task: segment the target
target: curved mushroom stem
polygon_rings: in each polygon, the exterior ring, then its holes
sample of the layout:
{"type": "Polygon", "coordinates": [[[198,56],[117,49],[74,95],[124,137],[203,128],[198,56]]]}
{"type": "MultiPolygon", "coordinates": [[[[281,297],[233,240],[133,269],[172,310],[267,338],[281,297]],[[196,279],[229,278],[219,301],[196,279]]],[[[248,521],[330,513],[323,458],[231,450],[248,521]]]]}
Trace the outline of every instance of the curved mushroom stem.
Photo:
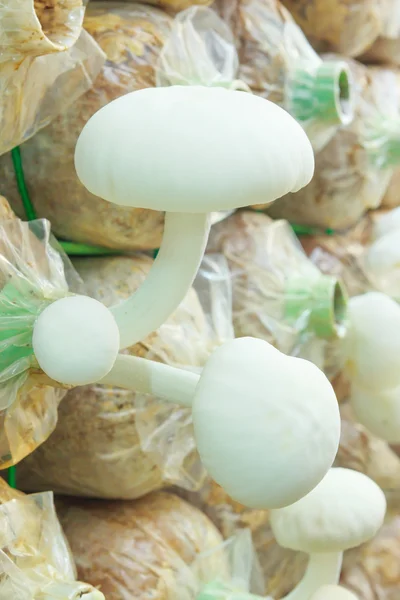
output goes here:
{"type": "Polygon", "coordinates": [[[147,336],[160,326],[180,304],[194,280],[204,254],[210,228],[210,214],[166,213],[163,240],[157,257],[147,277],[136,293],[123,302],[111,308],[112,312],[120,330],[120,349],[126,348],[133,345],[147,336]]]}
{"type": "Polygon", "coordinates": [[[161,397],[172,403],[190,407],[192,403],[196,387],[199,380],[200,376],[192,372],[170,366],[147,359],[126,355],[118,355],[112,370],[98,383],[129,389],[138,392],[152,394],[161,397]]]}
{"type": "Polygon", "coordinates": [[[309,562],[305,574],[299,584],[288,594],[281,600],[309,600],[316,591],[324,585],[331,584],[336,585],[339,581],[340,572],[342,563],[342,552],[334,553],[316,553],[310,555],[309,562]]]}

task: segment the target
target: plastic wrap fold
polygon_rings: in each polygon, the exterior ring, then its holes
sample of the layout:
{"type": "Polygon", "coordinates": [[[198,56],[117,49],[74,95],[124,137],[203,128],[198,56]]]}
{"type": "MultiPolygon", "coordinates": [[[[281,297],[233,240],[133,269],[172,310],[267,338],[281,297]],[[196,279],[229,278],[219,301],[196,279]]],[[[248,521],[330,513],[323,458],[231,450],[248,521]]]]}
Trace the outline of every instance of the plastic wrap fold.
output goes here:
{"type": "Polygon", "coordinates": [[[281,105],[302,125],[316,150],[323,148],[339,127],[350,123],[353,117],[353,100],[351,74],[348,65],[341,59],[325,61],[320,58],[312,48],[301,30],[295,23],[287,10],[276,0],[219,0],[217,6],[221,14],[231,26],[235,33],[240,59],[239,77],[250,87],[253,92],[281,105]]]}
{"type": "Polygon", "coordinates": [[[9,500],[0,506],[0,600],[78,600],[82,598],[86,600],[104,600],[103,594],[91,586],[77,581],[74,562],[54,509],[52,492],[46,492],[9,500]]]}
{"type": "MultiPolygon", "coordinates": [[[[360,60],[367,63],[372,63],[391,64],[396,66],[400,66],[400,4],[395,0],[386,0],[387,9],[384,14],[386,18],[383,23],[383,28],[380,35],[361,57],[360,60]]],[[[385,7],[385,1],[380,4],[385,7]]]]}
{"type": "Polygon", "coordinates": [[[5,62],[12,61],[16,64],[28,56],[33,57],[60,52],[67,50],[76,42],[81,32],[84,13],[84,8],[82,0],[7,0],[0,6],[0,64],[5,62]]]}
{"type": "MultiPolygon", "coordinates": [[[[0,127],[2,134],[0,140],[0,154],[3,154],[16,146],[25,142],[46,126],[56,117],[77,101],[92,85],[104,62],[104,54],[88,33],[83,30],[77,42],[68,51],[34,58],[28,57],[17,63],[10,61],[1,63],[1,48],[0,52],[0,127]]],[[[2,192],[8,196],[7,182],[2,182],[2,192]]],[[[2,20],[0,16],[0,37],[2,20]]],[[[44,158],[52,153],[50,149],[44,158]]]]}
{"type": "MultiPolygon", "coordinates": [[[[60,406],[58,426],[50,439],[19,467],[19,484],[23,489],[36,490],[52,489],[59,493],[93,497],[129,499],[139,497],[168,483],[175,483],[189,489],[196,489],[203,481],[205,474],[195,448],[190,409],[166,403],[155,397],[145,396],[130,391],[98,385],[91,385],[70,390],[60,406]]],[[[206,315],[193,288],[175,312],[156,332],[138,344],[128,349],[128,353],[172,365],[198,371],[206,361],[211,351],[228,336],[233,337],[230,313],[224,311],[230,300],[230,284],[228,267],[221,257],[209,257],[201,266],[198,282],[201,296],[207,311],[206,315]]],[[[108,305],[114,304],[134,292],[146,277],[153,261],[143,254],[132,257],[80,259],[73,262],[85,283],[77,291],[94,297],[108,305]]]]}
{"type": "Polygon", "coordinates": [[[348,56],[357,56],[369,47],[383,31],[387,22],[391,17],[396,5],[396,0],[334,0],[282,0],[283,4],[288,8],[317,51],[322,52],[332,51],[342,53],[348,56]]]}
{"type": "MultiPolygon", "coordinates": [[[[159,7],[168,11],[172,12],[176,12],[184,10],[188,8],[193,5],[208,5],[212,3],[212,0],[143,0],[143,4],[147,4],[159,7]]],[[[128,2],[132,0],[123,0],[122,1],[128,2]]],[[[117,0],[120,4],[122,0],[117,0]]]]}
{"type": "Polygon", "coordinates": [[[240,556],[229,552],[229,547],[224,546],[222,537],[209,519],[199,510],[172,494],[163,492],[152,494],[141,500],[112,502],[68,500],[58,503],[58,514],[73,553],[79,577],[90,581],[100,589],[108,600],[131,600],[133,596],[138,600],[195,600],[203,585],[219,577],[230,581],[230,568],[244,587],[250,584],[254,561],[252,556],[250,539],[242,541],[242,547],[236,546],[240,556]]]}
{"type": "Polygon", "coordinates": [[[67,259],[51,236],[49,222],[41,220],[24,223],[16,218],[0,221],[0,468],[5,468],[18,462],[44,441],[54,429],[57,418],[57,407],[66,391],[54,388],[57,384],[48,379],[39,368],[34,357],[32,345],[33,326],[37,316],[52,302],[69,294],[66,273],[71,274],[72,270],[67,259]]]}
{"type": "MultiPolygon", "coordinates": [[[[159,53],[169,39],[171,67],[184,69],[185,76],[191,67],[200,74],[218,71],[220,59],[229,69],[235,47],[224,40],[225,30],[221,36],[214,30],[205,35],[201,13],[192,21],[201,31],[190,29],[191,23],[186,26],[187,54],[174,56],[173,52],[181,50],[179,34],[180,21],[176,21],[173,38],[169,38],[174,21],[168,14],[151,6],[134,3],[104,2],[90,2],[87,9],[84,24],[86,31],[94,38],[106,55],[107,59],[90,91],[78,98],[47,127],[25,143],[21,150],[25,176],[31,200],[38,216],[49,219],[56,236],[79,242],[126,250],[159,248],[162,239],[164,218],[163,212],[117,206],[89,193],[79,181],[75,171],[73,158],[77,139],[85,124],[95,112],[113,100],[132,91],[155,86],[159,53]],[[217,54],[211,54],[203,47],[210,41],[217,54]],[[221,52],[227,53],[222,60],[221,52]]],[[[0,157],[0,193],[7,194],[12,206],[20,215],[24,214],[10,154],[0,157]]],[[[214,214],[214,221],[221,217],[214,214]]]]}
{"type": "Polygon", "coordinates": [[[215,226],[211,234],[207,251],[221,251],[226,258],[231,271],[233,294],[233,319],[236,336],[251,336],[264,339],[285,353],[310,359],[333,377],[340,368],[340,353],[334,354],[335,344],[327,345],[326,340],[340,340],[346,332],[346,293],[338,280],[329,276],[324,276],[306,256],[288,223],[284,221],[273,222],[265,215],[244,210],[215,226]],[[331,351],[329,356],[324,350],[329,347],[331,351]]]}
{"type": "Polygon", "coordinates": [[[397,512],[389,511],[383,527],[374,539],[358,548],[345,553],[341,578],[344,585],[355,592],[363,600],[397,600],[399,596],[400,582],[400,516],[397,512]]]}
{"type": "Polygon", "coordinates": [[[297,193],[287,195],[277,201],[267,212],[275,218],[285,218],[294,223],[333,229],[343,230],[355,224],[367,210],[376,208],[381,204],[394,171],[400,160],[400,105],[398,101],[400,86],[399,74],[393,70],[367,67],[349,60],[355,83],[355,118],[349,126],[338,131],[324,149],[316,155],[315,175],[310,184],[297,193]]]}

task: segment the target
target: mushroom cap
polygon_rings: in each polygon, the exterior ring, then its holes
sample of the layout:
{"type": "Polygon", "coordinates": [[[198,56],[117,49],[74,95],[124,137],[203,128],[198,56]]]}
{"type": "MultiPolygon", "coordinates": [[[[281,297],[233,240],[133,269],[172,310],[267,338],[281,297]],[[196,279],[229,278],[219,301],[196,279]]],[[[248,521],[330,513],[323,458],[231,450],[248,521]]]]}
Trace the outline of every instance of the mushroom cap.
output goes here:
{"type": "Polygon", "coordinates": [[[233,499],[251,508],[264,509],[281,507],[292,503],[306,494],[319,483],[333,463],[338,448],[340,432],[339,409],[334,391],[324,374],[312,362],[284,355],[264,340],[252,338],[238,338],[221,346],[211,355],[204,368],[197,386],[192,408],[193,421],[197,447],[204,465],[214,480],[223,487],[233,499]]]}
{"type": "Polygon", "coordinates": [[[357,420],[373,434],[391,444],[400,444],[400,385],[394,388],[374,391],[354,384],[353,383],[350,396],[352,409],[357,420]]]}
{"type": "Polygon", "coordinates": [[[387,295],[377,292],[370,292],[351,298],[348,307],[349,320],[351,324],[348,335],[349,345],[348,368],[352,380],[371,390],[379,390],[395,387],[400,384],[400,306],[387,295]]]}
{"type": "Polygon", "coordinates": [[[52,303],[41,313],[34,327],[32,341],[35,356],[41,369],[51,378],[64,384],[83,385],[96,382],[103,378],[111,370],[119,350],[119,330],[112,314],[102,303],[92,298],[85,296],[76,295],[63,298],[52,303]]]}
{"type": "Polygon", "coordinates": [[[372,538],[382,525],[386,510],[386,500],[384,494],[377,484],[365,475],[359,472],[343,468],[334,468],[329,470],[323,480],[309,494],[290,506],[271,512],[271,526],[278,543],[282,546],[293,550],[306,552],[310,554],[317,553],[340,552],[359,545],[372,538]]]}
{"type": "Polygon", "coordinates": [[[374,222],[373,234],[376,239],[388,233],[394,231],[398,231],[400,234],[400,207],[397,207],[383,214],[377,216],[374,222]]]}
{"type": "Polygon", "coordinates": [[[378,273],[390,269],[396,268],[400,263],[400,230],[393,230],[385,234],[372,243],[370,247],[366,251],[366,259],[367,267],[373,271],[378,273]]]}
{"type": "Polygon", "coordinates": [[[340,586],[334,585],[325,585],[320,588],[315,594],[313,594],[310,600],[358,600],[358,597],[350,591],[340,586]]]}
{"type": "Polygon", "coordinates": [[[286,194],[301,189],[311,180],[314,169],[314,158],[311,145],[301,126],[282,108],[256,95],[217,87],[187,86],[172,86],[163,88],[149,88],[126,94],[103,107],[86,123],[76,144],[75,163],[77,174],[82,183],[91,193],[117,205],[176,212],[200,213],[237,208],[254,204],[269,203],[286,194]]]}

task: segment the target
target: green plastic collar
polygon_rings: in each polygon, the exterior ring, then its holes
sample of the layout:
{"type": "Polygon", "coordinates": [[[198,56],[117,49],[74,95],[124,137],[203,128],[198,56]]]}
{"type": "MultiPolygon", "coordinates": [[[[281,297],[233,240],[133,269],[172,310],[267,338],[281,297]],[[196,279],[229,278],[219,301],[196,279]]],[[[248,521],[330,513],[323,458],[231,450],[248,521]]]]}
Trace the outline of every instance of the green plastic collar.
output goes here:
{"type": "Polygon", "coordinates": [[[329,339],[337,336],[347,320],[347,294],[345,288],[336,278],[326,275],[322,275],[316,279],[311,281],[304,277],[296,277],[288,281],[285,290],[285,301],[284,308],[285,318],[290,322],[296,321],[305,311],[311,311],[308,323],[309,328],[320,338],[329,339]]]}
{"type": "Polygon", "coordinates": [[[321,63],[313,73],[298,67],[290,76],[287,91],[287,99],[289,112],[299,121],[305,121],[315,118],[330,124],[347,125],[352,121],[354,114],[351,73],[347,64],[342,61],[327,61],[321,63]]]}

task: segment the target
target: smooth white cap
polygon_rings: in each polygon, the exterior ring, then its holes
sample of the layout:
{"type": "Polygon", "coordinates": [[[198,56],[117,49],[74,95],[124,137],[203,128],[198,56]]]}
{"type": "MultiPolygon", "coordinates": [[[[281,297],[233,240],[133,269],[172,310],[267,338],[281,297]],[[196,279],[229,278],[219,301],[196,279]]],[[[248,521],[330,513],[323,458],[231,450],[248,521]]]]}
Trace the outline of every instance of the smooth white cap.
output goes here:
{"type": "Polygon", "coordinates": [[[310,600],[358,600],[358,597],[352,592],[340,586],[334,585],[326,585],[321,587],[318,591],[311,596],[310,600]]]}
{"type": "Polygon", "coordinates": [[[75,295],[63,298],[52,303],[42,312],[35,324],[33,334],[33,350],[40,367],[49,377],[61,383],[75,385],[83,385],[96,382],[108,374],[115,362],[119,349],[119,330],[112,313],[101,302],[86,296],[75,295]]]}
{"type": "Polygon", "coordinates": [[[353,411],[357,420],[373,434],[391,444],[400,444],[400,385],[391,389],[373,391],[354,384],[352,386],[350,398],[353,411]]]}
{"type": "Polygon", "coordinates": [[[222,486],[233,499],[251,508],[265,509],[280,507],[294,502],[306,494],[318,484],[332,464],[338,449],[340,433],[340,419],[337,401],[332,387],[323,373],[309,361],[286,356],[265,341],[253,338],[238,338],[223,345],[213,352],[204,368],[197,386],[192,408],[193,421],[197,447],[203,463],[213,479],[222,486]]]}
{"type": "Polygon", "coordinates": [[[148,88],[127,94],[109,103],[92,116],[83,129],[76,145],[75,164],[77,175],[84,186],[93,194],[118,205],[175,212],[200,213],[233,209],[254,204],[268,203],[290,192],[296,191],[308,184],[314,172],[314,159],[312,147],[302,127],[284,110],[275,104],[253,94],[216,87],[188,86],[172,86],[163,88],[148,88]]]}
{"type": "Polygon", "coordinates": [[[351,298],[348,305],[348,313],[350,324],[348,335],[348,356],[347,368],[352,381],[357,382],[363,387],[372,390],[380,390],[395,387],[400,384],[400,306],[392,299],[386,295],[378,292],[370,292],[365,294],[351,298]]]}
{"type": "Polygon", "coordinates": [[[342,468],[332,468],[316,488],[303,498],[290,506],[271,512],[270,519],[272,530],[278,543],[283,547],[308,553],[321,553],[340,552],[357,546],[373,538],[383,523],[386,510],[386,502],[385,495],[376,483],[360,472],[342,468]]]}
{"type": "Polygon", "coordinates": [[[397,300],[400,299],[400,230],[389,232],[378,239],[366,249],[364,258],[366,270],[375,287],[397,300]]]}
{"type": "Polygon", "coordinates": [[[400,207],[397,207],[381,215],[378,215],[374,223],[374,227],[373,232],[376,239],[390,232],[395,231],[400,235],[400,207]]]}

